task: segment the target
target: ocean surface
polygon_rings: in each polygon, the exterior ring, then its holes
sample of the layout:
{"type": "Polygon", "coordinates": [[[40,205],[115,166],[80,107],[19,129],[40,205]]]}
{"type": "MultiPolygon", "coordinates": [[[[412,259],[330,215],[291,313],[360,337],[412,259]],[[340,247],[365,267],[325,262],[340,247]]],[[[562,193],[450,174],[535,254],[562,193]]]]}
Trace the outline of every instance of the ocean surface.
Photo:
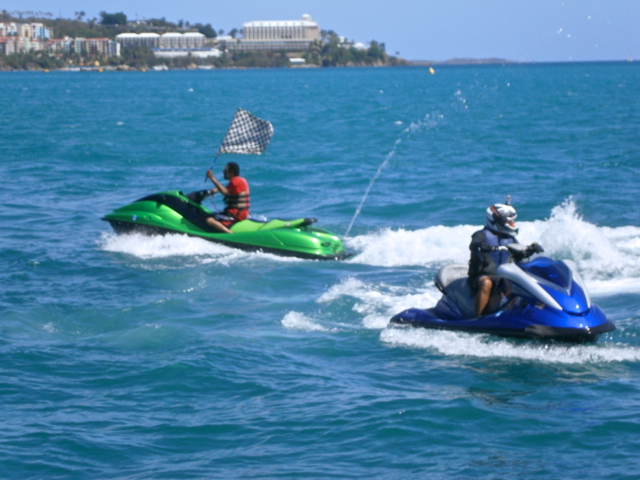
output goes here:
{"type": "Polygon", "coordinates": [[[634,63],[439,67],[433,75],[425,68],[363,68],[85,73],[0,73],[0,468],[1,479],[400,478],[638,479],[640,475],[640,64],[634,63]],[[594,344],[576,345],[387,326],[390,316],[408,307],[432,307],[440,296],[432,281],[440,265],[468,261],[468,244],[490,204],[501,202],[512,194],[522,243],[539,242],[551,257],[575,259],[593,298],[618,328],[594,344]],[[264,218],[317,217],[319,226],[338,233],[354,256],[343,262],[321,262],[243,252],[185,236],[116,236],[101,216],[142,196],[169,189],[198,190],[238,106],[272,122],[276,133],[263,156],[221,156],[215,167],[219,179],[226,161],[237,161],[251,186],[253,215],[264,218]],[[359,215],[353,216],[371,184],[359,215]]]}

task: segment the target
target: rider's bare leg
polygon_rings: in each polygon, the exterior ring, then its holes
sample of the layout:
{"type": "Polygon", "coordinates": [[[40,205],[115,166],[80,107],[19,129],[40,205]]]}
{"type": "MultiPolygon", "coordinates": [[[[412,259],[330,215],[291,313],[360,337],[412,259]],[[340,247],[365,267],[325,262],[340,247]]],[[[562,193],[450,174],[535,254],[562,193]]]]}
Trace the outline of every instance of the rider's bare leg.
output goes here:
{"type": "Polygon", "coordinates": [[[475,300],[475,313],[478,318],[485,309],[490,299],[493,283],[488,276],[483,276],[478,279],[477,284],[478,288],[475,300]]]}
{"type": "Polygon", "coordinates": [[[206,220],[209,226],[210,226],[216,230],[225,233],[233,233],[233,232],[220,222],[209,216],[206,220]]]}

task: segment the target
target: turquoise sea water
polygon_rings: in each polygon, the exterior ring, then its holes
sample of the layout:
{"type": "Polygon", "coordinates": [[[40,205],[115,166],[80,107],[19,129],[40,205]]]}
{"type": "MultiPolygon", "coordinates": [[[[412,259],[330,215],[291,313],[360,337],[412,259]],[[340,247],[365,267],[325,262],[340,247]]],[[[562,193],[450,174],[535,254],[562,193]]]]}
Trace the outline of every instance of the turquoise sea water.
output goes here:
{"type": "Polygon", "coordinates": [[[438,68],[434,76],[424,68],[142,72],[132,73],[1,73],[0,172],[3,187],[0,191],[0,477],[5,478],[590,478],[631,479],[640,476],[640,111],[640,68],[636,63],[461,67],[438,68]],[[551,257],[575,259],[593,298],[619,328],[592,345],[549,344],[480,335],[387,327],[390,316],[407,307],[432,307],[440,296],[431,281],[440,265],[468,260],[468,244],[490,204],[501,201],[510,193],[518,212],[522,243],[540,242],[551,257]],[[269,218],[318,217],[320,226],[343,235],[378,168],[387,161],[344,243],[356,254],[346,262],[318,262],[242,252],[184,236],[116,236],[99,217],[144,195],[168,189],[197,190],[238,106],[272,122],[276,133],[263,156],[223,156],[215,167],[219,176],[225,161],[237,160],[252,189],[252,213],[269,218]]]}

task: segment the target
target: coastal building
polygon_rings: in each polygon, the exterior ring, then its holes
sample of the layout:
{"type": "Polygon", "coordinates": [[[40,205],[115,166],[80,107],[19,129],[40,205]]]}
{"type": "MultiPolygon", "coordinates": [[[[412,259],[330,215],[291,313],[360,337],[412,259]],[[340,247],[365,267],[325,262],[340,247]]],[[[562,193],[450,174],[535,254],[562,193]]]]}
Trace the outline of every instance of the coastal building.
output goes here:
{"type": "Polygon", "coordinates": [[[160,35],[155,33],[144,33],[140,34],[132,33],[123,33],[116,36],[116,41],[124,48],[137,48],[141,47],[152,48],[160,48],[160,35]]]}
{"type": "Polygon", "coordinates": [[[41,23],[28,23],[6,22],[0,24],[0,53],[7,55],[43,51],[54,53],[74,53],[84,56],[120,56],[120,44],[107,38],[73,38],[53,39],[52,30],[41,23]]]}
{"type": "Polygon", "coordinates": [[[215,48],[202,48],[200,49],[156,49],[152,50],[155,56],[161,58],[174,58],[179,57],[190,56],[196,58],[219,57],[222,53],[219,49],[215,48]]]}
{"type": "Polygon", "coordinates": [[[202,34],[198,32],[188,32],[183,34],[175,32],[171,32],[160,35],[160,49],[197,49],[204,48],[206,37],[202,34]]]}
{"type": "Polygon", "coordinates": [[[205,47],[206,36],[198,32],[189,32],[185,33],[173,32],[168,32],[161,35],[154,33],[143,33],[139,34],[133,33],[124,33],[116,36],[116,40],[123,48],[133,48],[144,47],[152,49],[199,49],[205,47]]]}
{"type": "Polygon", "coordinates": [[[41,23],[31,23],[31,29],[33,37],[42,40],[47,40],[53,37],[53,33],[52,29],[47,27],[41,23]]]}
{"type": "Polygon", "coordinates": [[[31,40],[49,40],[52,36],[52,30],[41,23],[28,23],[6,22],[2,22],[0,25],[0,37],[8,37],[12,36],[30,39],[31,40]]]}
{"type": "Polygon", "coordinates": [[[9,55],[17,53],[21,53],[26,51],[25,43],[25,39],[21,37],[13,36],[2,36],[0,39],[0,54],[9,55]]]}
{"type": "Polygon", "coordinates": [[[185,33],[173,32],[168,32],[161,35],[154,33],[143,33],[139,34],[131,33],[124,33],[116,36],[116,41],[124,48],[136,48],[145,47],[151,49],[156,57],[168,58],[182,56],[207,57],[218,57],[221,53],[218,49],[206,47],[206,37],[202,34],[198,32],[189,32],[185,33]]]}
{"type": "Polygon", "coordinates": [[[32,51],[40,51],[45,49],[45,44],[41,41],[19,36],[5,36],[0,38],[0,53],[7,55],[25,53],[32,51]]]}
{"type": "Polygon", "coordinates": [[[0,23],[0,37],[18,36],[18,32],[17,25],[15,22],[3,22],[5,23],[0,23]]]}
{"type": "Polygon", "coordinates": [[[227,39],[219,43],[224,43],[224,48],[231,51],[238,50],[269,50],[302,51],[307,50],[313,41],[320,39],[320,29],[317,22],[313,21],[310,15],[303,14],[301,20],[279,21],[255,21],[244,23],[242,32],[243,38],[231,40],[227,39]]]}
{"type": "Polygon", "coordinates": [[[80,39],[76,38],[74,44],[74,52],[79,54],[82,56],[120,56],[120,46],[118,43],[107,38],[90,38],[80,39]]]}
{"type": "Polygon", "coordinates": [[[46,45],[46,50],[53,53],[63,53],[70,52],[70,44],[72,39],[68,37],[58,39],[52,39],[48,40],[46,45]]]}
{"type": "Polygon", "coordinates": [[[7,55],[16,54],[22,54],[30,52],[44,51],[52,53],[74,53],[84,57],[89,56],[120,56],[120,45],[116,42],[107,38],[72,38],[66,37],[62,39],[53,39],[45,41],[18,36],[9,36],[7,37],[0,37],[0,53],[7,55]]]}

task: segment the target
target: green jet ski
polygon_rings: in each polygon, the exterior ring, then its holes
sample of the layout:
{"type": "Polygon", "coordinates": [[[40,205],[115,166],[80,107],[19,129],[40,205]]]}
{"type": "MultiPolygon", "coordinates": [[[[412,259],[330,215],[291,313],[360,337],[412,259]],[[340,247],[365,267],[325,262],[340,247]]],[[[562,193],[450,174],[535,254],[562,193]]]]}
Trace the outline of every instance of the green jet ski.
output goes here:
{"type": "Polygon", "coordinates": [[[310,226],[317,220],[312,218],[303,218],[292,220],[284,220],[258,221],[250,219],[239,221],[230,227],[232,234],[214,231],[206,222],[206,218],[214,213],[200,203],[210,194],[209,190],[196,191],[186,195],[180,191],[172,190],[147,196],[105,215],[102,219],[109,222],[116,233],[127,233],[138,232],[150,234],[180,233],[201,238],[245,251],[261,251],[278,255],[321,260],[340,260],[349,256],[338,236],[328,231],[310,226]]]}

